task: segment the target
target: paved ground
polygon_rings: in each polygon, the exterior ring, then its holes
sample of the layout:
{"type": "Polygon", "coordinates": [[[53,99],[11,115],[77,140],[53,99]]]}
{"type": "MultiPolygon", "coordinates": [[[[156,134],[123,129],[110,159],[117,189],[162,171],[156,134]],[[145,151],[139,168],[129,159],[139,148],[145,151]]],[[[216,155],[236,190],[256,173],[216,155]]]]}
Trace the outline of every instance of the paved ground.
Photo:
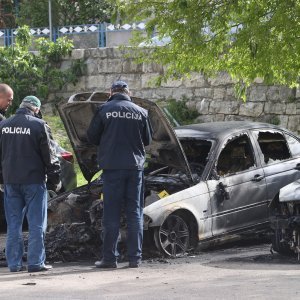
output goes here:
{"type": "Polygon", "coordinates": [[[24,272],[16,274],[8,272],[7,268],[0,266],[0,299],[106,299],[284,299],[300,299],[299,281],[300,277],[300,265],[295,258],[283,258],[269,253],[269,244],[255,244],[254,242],[200,253],[196,255],[173,260],[155,259],[146,260],[140,269],[128,269],[126,263],[120,263],[118,270],[109,270],[103,271],[96,269],[92,266],[93,262],[55,264],[53,270],[47,273],[31,274],[24,272]]]}

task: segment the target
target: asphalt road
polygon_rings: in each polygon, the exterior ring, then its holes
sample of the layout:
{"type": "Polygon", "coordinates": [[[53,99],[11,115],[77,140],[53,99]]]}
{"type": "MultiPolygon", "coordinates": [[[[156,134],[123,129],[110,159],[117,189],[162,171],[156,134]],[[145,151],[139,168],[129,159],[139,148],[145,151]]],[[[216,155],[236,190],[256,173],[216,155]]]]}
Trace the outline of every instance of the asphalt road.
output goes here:
{"type": "Polygon", "coordinates": [[[93,262],[69,263],[62,263],[54,264],[54,269],[50,272],[30,274],[26,272],[17,273],[9,273],[6,267],[0,267],[0,299],[83,299],[300,299],[300,265],[295,258],[286,258],[270,254],[270,245],[253,243],[249,242],[199,253],[178,259],[147,259],[140,269],[129,269],[126,263],[121,263],[117,270],[101,270],[93,268],[93,262]]]}

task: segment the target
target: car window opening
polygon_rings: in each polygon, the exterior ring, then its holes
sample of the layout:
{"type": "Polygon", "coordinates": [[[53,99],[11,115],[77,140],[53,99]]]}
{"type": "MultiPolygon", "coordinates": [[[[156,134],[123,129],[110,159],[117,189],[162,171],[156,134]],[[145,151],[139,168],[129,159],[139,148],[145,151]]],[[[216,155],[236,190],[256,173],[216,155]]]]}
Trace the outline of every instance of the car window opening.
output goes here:
{"type": "Polygon", "coordinates": [[[145,198],[144,202],[144,206],[147,206],[167,196],[188,188],[190,185],[190,181],[188,176],[183,171],[170,166],[165,165],[152,162],[149,160],[145,166],[145,183],[144,194],[145,198]]]}
{"type": "Polygon", "coordinates": [[[182,146],[194,177],[195,177],[197,181],[199,181],[206,166],[211,148],[212,146],[212,142],[208,140],[190,139],[181,139],[180,142],[182,146]]]}
{"type": "Polygon", "coordinates": [[[259,132],[258,135],[257,140],[258,142],[263,155],[265,164],[270,164],[284,160],[289,159],[291,156],[288,146],[284,137],[281,133],[275,132],[259,132]]]}
{"type": "Polygon", "coordinates": [[[220,176],[224,176],[244,171],[255,167],[255,164],[253,152],[248,136],[245,134],[232,140],[225,146],[220,155],[217,164],[217,174],[220,176]]]}

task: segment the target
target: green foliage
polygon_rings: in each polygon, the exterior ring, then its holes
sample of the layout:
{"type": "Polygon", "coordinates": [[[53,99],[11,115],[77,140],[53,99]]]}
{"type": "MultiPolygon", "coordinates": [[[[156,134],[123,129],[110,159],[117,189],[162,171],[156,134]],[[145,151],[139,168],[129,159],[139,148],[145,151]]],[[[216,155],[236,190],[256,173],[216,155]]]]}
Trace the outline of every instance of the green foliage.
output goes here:
{"type": "Polygon", "coordinates": [[[136,57],[143,61],[155,61],[167,67],[163,79],[180,77],[193,72],[202,72],[209,76],[215,76],[220,71],[227,71],[237,83],[238,94],[244,97],[246,88],[258,77],[262,78],[266,84],[280,84],[292,87],[298,86],[300,71],[300,41],[299,37],[300,21],[300,1],[264,0],[252,0],[246,1],[242,0],[224,1],[214,0],[210,1],[204,0],[174,0],[170,1],[160,0],[155,1],[149,0],[119,0],[119,9],[131,19],[140,20],[147,20],[146,30],[147,34],[146,39],[142,34],[135,39],[136,44],[145,41],[149,43],[154,32],[158,32],[160,38],[171,37],[171,42],[163,47],[153,47],[146,54],[144,49],[136,48],[136,57]]]}
{"type": "Polygon", "coordinates": [[[0,28],[13,28],[15,25],[15,18],[14,11],[13,0],[1,0],[0,3],[0,28]]]}
{"type": "Polygon", "coordinates": [[[269,121],[270,124],[277,125],[277,126],[280,125],[280,120],[278,116],[274,116],[270,118],[269,121]]]}
{"type": "Polygon", "coordinates": [[[30,33],[29,28],[28,26],[23,26],[18,29],[18,33],[16,36],[16,46],[18,46],[23,49],[28,49],[31,43],[31,37],[30,33]]]}
{"type": "Polygon", "coordinates": [[[50,42],[49,44],[49,40],[45,38],[40,38],[37,42],[38,49],[40,53],[40,55],[46,59],[47,59],[49,64],[54,63],[59,63],[61,60],[62,56],[64,56],[71,53],[71,49],[73,48],[73,44],[72,41],[65,38],[60,38],[58,42],[59,43],[50,42]]]}
{"type": "Polygon", "coordinates": [[[43,100],[48,96],[50,90],[59,90],[67,83],[75,83],[78,77],[74,73],[72,67],[62,72],[59,68],[61,59],[71,51],[72,47],[72,43],[65,38],[58,39],[56,43],[51,42],[48,40],[42,39],[37,42],[37,49],[40,51],[35,53],[29,51],[29,45],[31,45],[31,38],[28,27],[24,26],[19,29],[15,40],[15,44],[9,47],[0,47],[0,81],[8,84],[14,89],[14,100],[10,112],[14,112],[23,98],[27,95],[31,94],[36,96],[43,100]]]}
{"type": "MultiPolygon", "coordinates": [[[[114,4],[107,0],[52,0],[52,13],[53,25],[56,26],[96,23],[105,22],[109,21],[114,7],[114,4]]],[[[34,27],[48,26],[48,0],[22,0],[21,2],[18,23],[21,25],[28,25],[34,27]]]]}
{"type": "MultiPolygon", "coordinates": [[[[59,116],[55,115],[51,116],[46,115],[48,116],[44,116],[44,120],[48,123],[52,131],[53,137],[58,143],[58,144],[66,150],[71,152],[74,153],[69,139],[62,122],[59,116]]],[[[83,186],[81,185],[87,184],[87,182],[83,176],[77,161],[75,157],[75,166],[74,164],[76,174],[77,176],[77,186],[83,186]]]]}
{"type": "MultiPolygon", "coordinates": [[[[173,99],[169,100],[168,101],[166,107],[168,111],[172,116],[180,125],[184,125],[191,124],[195,122],[195,120],[199,115],[198,111],[195,109],[188,108],[187,104],[187,100],[183,99],[184,100],[177,101],[173,99]]],[[[169,120],[173,123],[173,119],[168,116],[169,120]]]]}

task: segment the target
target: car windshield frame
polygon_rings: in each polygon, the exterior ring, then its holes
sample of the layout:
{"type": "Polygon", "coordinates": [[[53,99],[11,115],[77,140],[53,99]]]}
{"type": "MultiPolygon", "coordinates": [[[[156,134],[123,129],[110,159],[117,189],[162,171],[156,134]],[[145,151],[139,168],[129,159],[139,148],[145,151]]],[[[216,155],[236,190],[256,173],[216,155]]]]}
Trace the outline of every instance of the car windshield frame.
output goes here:
{"type": "MultiPolygon", "coordinates": [[[[206,136],[200,134],[196,136],[186,136],[182,135],[178,136],[178,138],[182,146],[184,153],[185,151],[184,147],[181,142],[183,140],[193,140],[197,141],[201,140],[206,142],[210,142],[211,144],[211,146],[206,159],[206,163],[202,173],[197,182],[206,180],[208,174],[211,168],[211,163],[213,163],[213,155],[218,144],[219,144],[219,140],[215,138],[209,138],[206,136]]],[[[191,164],[187,157],[189,166],[191,169],[191,164]]],[[[187,156],[185,152],[186,158],[187,156]]]]}

